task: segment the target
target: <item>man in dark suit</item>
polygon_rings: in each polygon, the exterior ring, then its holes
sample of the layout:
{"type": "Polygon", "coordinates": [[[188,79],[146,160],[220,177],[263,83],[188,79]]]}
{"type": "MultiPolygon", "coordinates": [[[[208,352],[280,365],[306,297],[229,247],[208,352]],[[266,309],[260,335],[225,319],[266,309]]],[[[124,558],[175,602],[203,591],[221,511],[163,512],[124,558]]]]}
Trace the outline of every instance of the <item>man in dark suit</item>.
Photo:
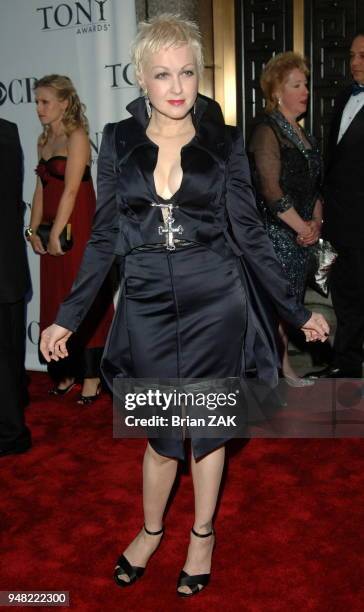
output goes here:
{"type": "Polygon", "coordinates": [[[24,422],[25,387],[24,356],[25,334],[25,295],[29,287],[29,281],[23,229],[22,174],[22,153],[17,126],[0,118],[0,205],[2,224],[2,230],[0,242],[0,456],[24,452],[31,447],[31,435],[24,422]]]}
{"type": "Polygon", "coordinates": [[[337,320],[337,328],[334,344],[334,358],[332,366],[317,373],[313,377],[323,377],[342,378],[349,377],[358,378],[362,376],[363,347],[364,337],[364,32],[355,36],[350,49],[350,66],[354,81],[352,86],[346,87],[338,96],[335,103],[335,109],[329,137],[327,167],[324,188],[324,235],[336,248],[338,255],[332,270],[331,284],[332,300],[337,320]]]}

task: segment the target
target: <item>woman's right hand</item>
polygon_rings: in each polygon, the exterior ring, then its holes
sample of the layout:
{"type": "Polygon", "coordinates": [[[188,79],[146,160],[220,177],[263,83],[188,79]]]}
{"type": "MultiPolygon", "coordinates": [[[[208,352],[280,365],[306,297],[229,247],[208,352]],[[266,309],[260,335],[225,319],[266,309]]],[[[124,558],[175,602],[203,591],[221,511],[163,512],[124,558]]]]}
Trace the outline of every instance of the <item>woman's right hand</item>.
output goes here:
{"type": "Polygon", "coordinates": [[[311,231],[305,235],[301,235],[301,234],[297,236],[297,243],[301,246],[310,246],[314,244],[319,240],[321,233],[321,222],[317,223],[314,219],[305,223],[309,224],[308,225],[311,231]]]}
{"type": "Polygon", "coordinates": [[[40,237],[35,233],[34,232],[32,236],[28,238],[28,242],[30,243],[34,253],[42,255],[47,253],[47,252],[43,247],[40,237]]]}
{"type": "Polygon", "coordinates": [[[63,327],[56,324],[54,324],[43,330],[41,335],[40,350],[46,361],[49,362],[52,360],[57,361],[68,356],[66,345],[67,340],[69,339],[73,332],[63,327]]]}

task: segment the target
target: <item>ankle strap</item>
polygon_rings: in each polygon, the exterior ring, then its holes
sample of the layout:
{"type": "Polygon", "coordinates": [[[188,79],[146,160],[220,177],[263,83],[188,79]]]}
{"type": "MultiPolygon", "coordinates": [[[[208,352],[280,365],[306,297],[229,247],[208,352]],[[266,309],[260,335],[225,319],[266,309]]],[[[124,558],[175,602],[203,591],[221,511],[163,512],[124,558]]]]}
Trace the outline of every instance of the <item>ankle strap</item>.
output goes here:
{"type": "Polygon", "coordinates": [[[214,534],[214,532],[213,527],[210,532],[206,534],[200,534],[195,531],[193,527],[192,526],[191,532],[196,536],[202,538],[208,537],[214,534]]]}
{"type": "Polygon", "coordinates": [[[164,532],[164,528],[163,527],[158,531],[154,531],[156,532],[151,531],[146,528],[145,523],[143,527],[145,531],[148,535],[154,535],[152,536],[159,535],[164,532]]]}

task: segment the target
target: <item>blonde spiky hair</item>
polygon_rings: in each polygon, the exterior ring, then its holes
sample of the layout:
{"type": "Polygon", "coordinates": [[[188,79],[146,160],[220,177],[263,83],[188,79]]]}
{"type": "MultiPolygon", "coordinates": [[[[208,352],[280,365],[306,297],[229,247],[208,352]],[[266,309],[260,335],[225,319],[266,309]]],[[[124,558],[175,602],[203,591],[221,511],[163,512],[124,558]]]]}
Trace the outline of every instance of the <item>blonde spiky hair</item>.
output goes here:
{"type": "Polygon", "coordinates": [[[149,54],[159,52],[162,48],[179,47],[186,44],[192,48],[195,58],[199,77],[202,74],[204,65],[201,36],[198,26],[194,22],[184,19],[178,14],[163,13],[151,19],[147,22],[140,22],[137,35],[131,47],[131,58],[134,65],[137,79],[140,81],[146,57],[149,54]]]}

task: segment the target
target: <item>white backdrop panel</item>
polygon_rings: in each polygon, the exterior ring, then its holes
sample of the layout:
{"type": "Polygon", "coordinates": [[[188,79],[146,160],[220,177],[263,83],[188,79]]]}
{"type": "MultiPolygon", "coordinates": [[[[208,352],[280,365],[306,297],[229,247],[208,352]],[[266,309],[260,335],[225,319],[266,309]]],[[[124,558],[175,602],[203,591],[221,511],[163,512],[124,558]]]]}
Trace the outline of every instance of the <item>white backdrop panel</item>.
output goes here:
{"type": "MultiPolygon", "coordinates": [[[[24,199],[28,205],[25,223],[29,222],[29,209],[35,185],[34,170],[37,164],[36,142],[41,129],[35,110],[33,88],[35,79],[51,73],[65,74],[73,80],[81,99],[87,106],[87,116],[90,123],[93,175],[95,180],[97,158],[103,126],[107,122],[120,120],[128,115],[124,108],[139,93],[129,62],[129,48],[136,31],[135,4],[134,0],[0,0],[0,50],[1,58],[0,81],[0,116],[18,124],[24,155],[24,199]]],[[[39,330],[39,258],[28,249],[32,283],[32,294],[28,305],[26,367],[30,369],[41,369],[37,350],[39,330]]]]}

